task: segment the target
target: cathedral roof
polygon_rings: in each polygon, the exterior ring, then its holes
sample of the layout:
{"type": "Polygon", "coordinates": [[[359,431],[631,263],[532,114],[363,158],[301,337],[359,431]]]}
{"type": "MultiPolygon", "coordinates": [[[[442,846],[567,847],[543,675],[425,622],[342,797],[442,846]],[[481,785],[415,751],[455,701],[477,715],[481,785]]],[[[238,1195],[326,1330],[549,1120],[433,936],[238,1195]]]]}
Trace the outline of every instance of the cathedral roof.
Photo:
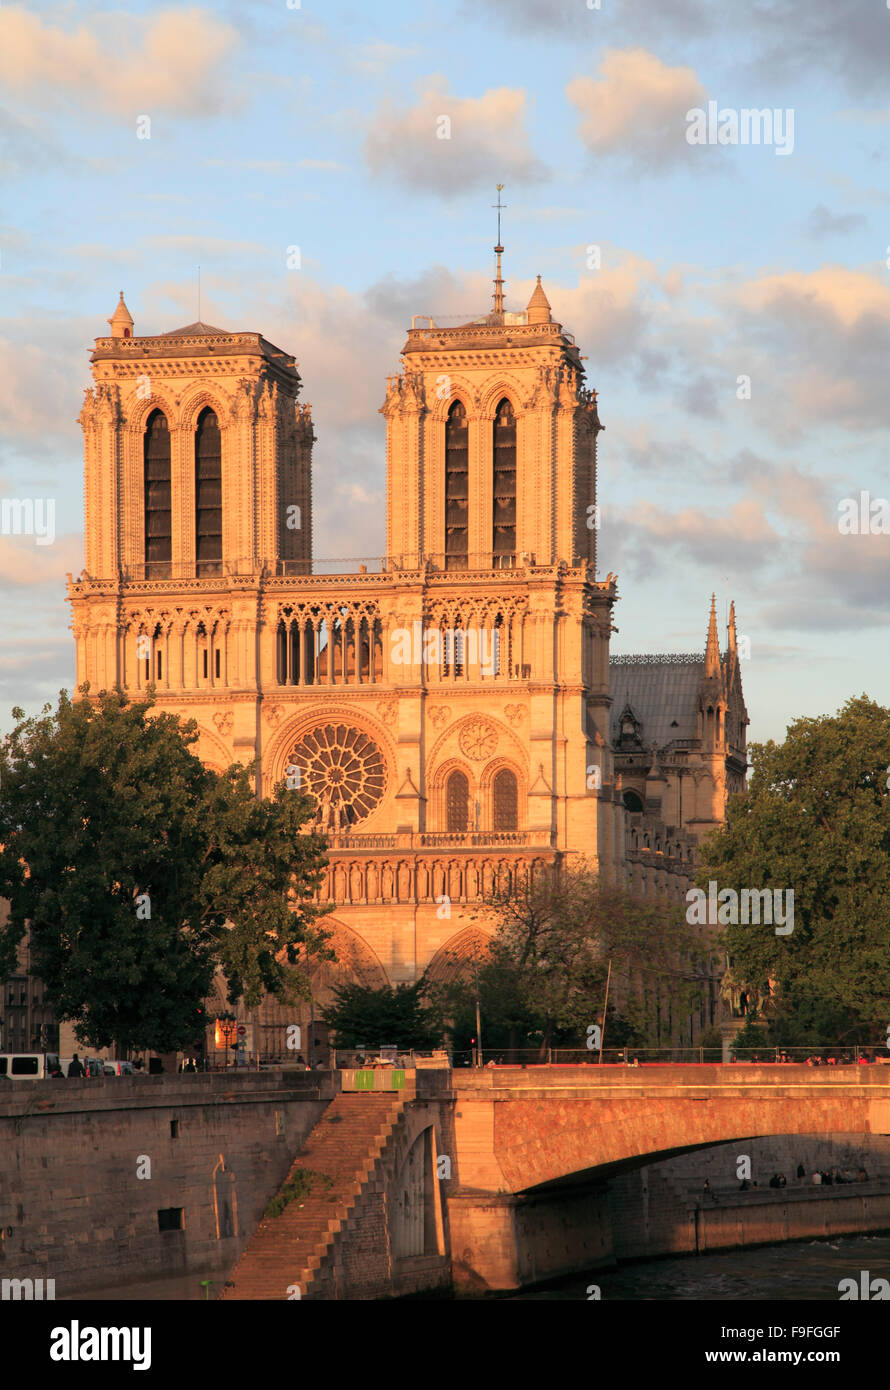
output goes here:
{"type": "Polygon", "coordinates": [[[200,319],[188,325],[157,335],[132,337],[126,320],[119,316],[110,337],[97,339],[90,362],[122,362],[204,358],[209,354],[231,358],[264,359],[267,371],[291,394],[299,390],[300,378],[295,358],[278,348],[261,334],[220,328],[209,324],[200,319]]]}
{"type": "Polygon", "coordinates": [[[166,338],[178,338],[196,336],[223,336],[228,334],[228,330],[217,328],[197,320],[190,325],[159,335],[166,338]]]}
{"type": "Polygon", "coordinates": [[[620,736],[621,712],[628,706],[641,725],[640,736],[645,744],[662,747],[675,739],[694,739],[698,733],[698,697],[704,670],[704,655],[689,654],[615,656],[610,659],[610,686],[613,702],[612,740],[617,743],[620,736]]]}

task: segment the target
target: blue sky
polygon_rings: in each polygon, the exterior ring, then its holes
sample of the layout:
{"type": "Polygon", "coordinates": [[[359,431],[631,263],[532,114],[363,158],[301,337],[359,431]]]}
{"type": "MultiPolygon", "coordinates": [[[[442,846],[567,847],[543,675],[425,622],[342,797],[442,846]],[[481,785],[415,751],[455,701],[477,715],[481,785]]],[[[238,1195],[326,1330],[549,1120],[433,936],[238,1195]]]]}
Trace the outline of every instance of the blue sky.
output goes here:
{"type": "Polygon", "coordinates": [[[0,9],[0,497],[56,499],[56,543],[0,535],[3,653],[0,669],[0,727],[16,702],[33,711],[74,681],[63,576],[82,567],[81,398],[89,381],[88,352],[124,288],[137,334],[167,331],[197,318],[196,267],[201,264],[202,318],[221,327],[258,330],[297,357],[315,421],[319,557],[381,554],[384,546],[384,427],[377,411],[414,312],[455,323],[489,305],[496,182],[504,182],[507,308],[523,307],[540,272],[556,318],[576,335],[600,401],[600,569],[620,576],[614,652],[702,649],[711,592],[731,597],[752,652],[742,668],[753,739],[778,738],[795,715],[829,712],[862,690],[888,704],[890,535],[840,535],[837,504],[845,497],[889,495],[890,224],[887,161],[890,10],[873,0],[766,0],[741,8],[724,0],[601,0],[499,0],[373,5],[255,0],[239,6],[34,4],[0,9]],[[794,113],[794,147],[688,144],[686,112],[714,99],[721,109],[767,108],[794,113]],[[440,115],[450,118],[451,139],[435,138],[440,115]],[[286,268],[290,246],[300,246],[300,270],[286,268]],[[137,138],[139,117],[150,116],[150,139],[137,138]],[[738,397],[738,378],[750,377],[750,399],[738,397]],[[600,268],[589,268],[588,247],[600,248],[600,268]]]}

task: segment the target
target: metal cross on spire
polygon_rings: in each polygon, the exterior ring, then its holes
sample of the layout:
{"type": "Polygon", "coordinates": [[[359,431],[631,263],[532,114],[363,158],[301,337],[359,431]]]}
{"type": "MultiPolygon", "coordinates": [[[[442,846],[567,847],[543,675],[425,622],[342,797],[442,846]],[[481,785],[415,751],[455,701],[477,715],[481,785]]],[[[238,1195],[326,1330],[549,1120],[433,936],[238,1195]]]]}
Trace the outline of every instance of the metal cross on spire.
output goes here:
{"type": "Polygon", "coordinates": [[[495,288],[493,298],[493,313],[502,320],[504,310],[503,299],[503,281],[501,275],[501,256],[504,249],[501,243],[501,214],[507,205],[502,204],[500,195],[505,185],[500,184],[496,185],[498,195],[498,203],[491,206],[497,209],[498,219],[498,236],[495,251],[497,259],[496,268],[495,288]]]}
{"type": "Polygon", "coordinates": [[[501,212],[506,209],[508,205],[501,204],[500,194],[505,186],[501,184],[496,185],[498,196],[498,203],[490,206],[497,209],[498,215],[498,234],[497,239],[499,245],[501,241],[501,212]]]}

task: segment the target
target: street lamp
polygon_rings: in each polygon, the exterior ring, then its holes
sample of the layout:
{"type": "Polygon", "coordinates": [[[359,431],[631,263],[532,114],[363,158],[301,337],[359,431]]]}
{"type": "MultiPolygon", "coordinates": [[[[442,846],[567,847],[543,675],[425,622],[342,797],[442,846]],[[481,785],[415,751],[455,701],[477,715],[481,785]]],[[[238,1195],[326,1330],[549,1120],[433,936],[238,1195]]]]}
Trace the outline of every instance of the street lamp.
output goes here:
{"type": "Polygon", "coordinates": [[[217,1016],[217,1028],[225,1043],[225,1068],[227,1071],[228,1065],[228,1052],[231,1039],[235,1038],[237,1027],[237,1021],[234,1015],[229,1012],[217,1016]]]}

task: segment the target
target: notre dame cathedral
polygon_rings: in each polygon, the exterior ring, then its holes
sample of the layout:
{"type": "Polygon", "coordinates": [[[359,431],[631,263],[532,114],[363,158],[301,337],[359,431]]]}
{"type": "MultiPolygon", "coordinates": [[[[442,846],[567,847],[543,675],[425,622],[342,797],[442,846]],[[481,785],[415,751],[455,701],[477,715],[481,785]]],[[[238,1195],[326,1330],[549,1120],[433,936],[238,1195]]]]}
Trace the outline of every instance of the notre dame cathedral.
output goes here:
{"type": "MultiPolygon", "coordinates": [[[[97,690],[119,686],[136,698],[153,685],[159,706],[198,723],[197,753],[211,767],[255,762],[258,793],[285,779],[311,794],[330,846],[324,898],[338,962],[315,971],[313,1004],[343,977],[374,985],[414,980],[425,969],[441,980],[472,958],[488,934],[479,902],[497,874],[585,857],[607,881],[684,900],[699,839],[723,820],[727,795],[745,785],[747,723],[732,609],[722,653],[713,599],[703,653],[609,657],[617,578],[597,574],[597,442],[603,425],[573,337],[554,318],[540,278],[524,312],[504,311],[499,247],[493,311],[456,328],[416,315],[381,408],[386,430],[386,555],[356,572],[313,573],[312,422],[295,359],[257,333],[224,331],[200,322],[156,336],[137,336],[123,294],[91,357],[93,378],[80,418],[85,440],[86,566],[69,584],[79,683],[97,690]]],[[[248,1017],[252,1051],[280,1053],[283,1018],[272,1001],[248,1017]]]]}

